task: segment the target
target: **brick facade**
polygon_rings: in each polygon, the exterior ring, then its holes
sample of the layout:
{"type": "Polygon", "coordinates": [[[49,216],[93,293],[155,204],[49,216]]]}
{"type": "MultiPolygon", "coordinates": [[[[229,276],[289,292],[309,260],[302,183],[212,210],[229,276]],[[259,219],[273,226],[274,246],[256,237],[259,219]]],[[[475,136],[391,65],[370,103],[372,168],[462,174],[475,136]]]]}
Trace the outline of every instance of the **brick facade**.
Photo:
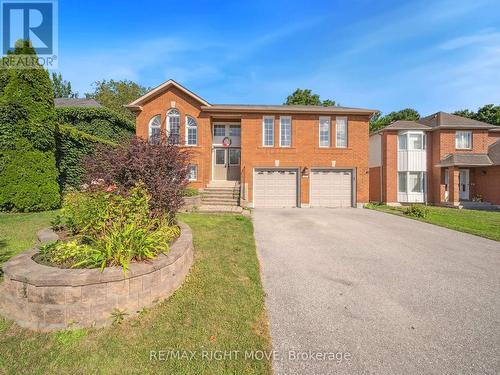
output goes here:
{"type": "MultiPolygon", "coordinates": [[[[489,146],[500,140],[500,132],[483,129],[469,129],[472,133],[472,148],[468,150],[455,149],[455,137],[457,129],[439,129],[431,131],[426,131],[427,143],[426,151],[427,155],[427,202],[434,204],[445,204],[445,168],[437,166],[448,154],[487,154],[489,146]]],[[[377,173],[374,168],[370,168],[370,201],[378,201],[381,194],[383,202],[392,203],[398,202],[397,195],[397,141],[398,131],[394,130],[381,131],[382,172],[377,168],[377,173]],[[380,183],[380,173],[382,177],[382,190],[372,185],[380,183]]],[[[478,167],[448,167],[449,186],[448,195],[448,202],[455,205],[460,202],[459,169],[464,168],[469,169],[469,179],[470,199],[480,196],[486,201],[498,205],[500,201],[500,167],[496,166],[478,167]]]]}
{"type": "MultiPolygon", "coordinates": [[[[275,167],[278,162],[280,167],[308,168],[321,167],[352,168],[356,173],[356,203],[368,202],[369,194],[368,155],[369,123],[370,114],[324,113],[313,114],[300,112],[294,113],[261,112],[215,113],[203,109],[203,105],[193,97],[175,87],[171,87],[141,104],[141,110],[136,112],[136,132],[139,137],[147,138],[150,119],[156,115],[161,115],[162,129],[165,129],[166,114],[173,106],[181,113],[181,143],[185,136],[185,118],[187,114],[197,119],[198,131],[198,146],[181,146],[191,150],[191,163],[198,166],[198,180],[190,184],[195,188],[205,188],[212,180],[212,126],[214,122],[236,122],[241,124],[241,182],[246,200],[251,204],[253,193],[253,169],[257,167],[275,167]],[[335,115],[348,117],[348,148],[335,148],[335,115]],[[279,115],[292,116],[292,147],[279,147],[279,115]],[[262,128],[263,116],[275,116],[275,147],[262,147],[262,128]],[[331,116],[331,139],[332,147],[319,148],[319,116],[331,116]]],[[[304,175],[300,177],[300,202],[306,206],[309,202],[309,176],[304,175]]]]}

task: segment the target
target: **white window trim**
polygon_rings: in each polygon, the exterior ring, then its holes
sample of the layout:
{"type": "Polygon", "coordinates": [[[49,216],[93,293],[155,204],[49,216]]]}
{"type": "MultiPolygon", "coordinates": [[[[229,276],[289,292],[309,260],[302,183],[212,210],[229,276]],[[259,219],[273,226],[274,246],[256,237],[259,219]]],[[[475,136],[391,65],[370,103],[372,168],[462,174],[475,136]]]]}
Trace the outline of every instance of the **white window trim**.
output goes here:
{"type": "Polygon", "coordinates": [[[279,136],[279,141],[280,147],[284,148],[288,148],[292,147],[292,116],[280,116],[279,136]],[[290,145],[283,145],[282,142],[282,119],[289,119],[290,121],[290,145]]]}
{"type": "Polygon", "coordinates": [[[331,117],[329,116],[321,116],[319,117],[318,132],[318,144],[320,148],[330,148],[332,143],[331,140],[331,117]],[[329,124],[328,133],[328,145],[324,146],[325,145],[321,145],[321,121],[323,120],[327,120],[329,124]]]}
{"type": "Polygon", "coordinates": [[[275,129],[274,131],[275,125],[275,117],[273,116],[263,116],[262,125],[262,146],[265,147],[274,147],[275,141],[275,129]],[[272,144],[270,145],[266,145],[265,142],[265,120],[267,119],[271,119],[272,121],[272,144]]]}
{"type": "Polygon", "coordinates": [[[188,180],[191,181],[198,181],[198,165],[194,164],[190,164],[189,167],[189,168],[194,167],[195,171],[195,177],[197,178],[193,179],[192,179],[190,175],[192,174],[190,173],[189,172],[189,176],[188,180]]]}
{"type": "Polygon", "coordinates": [[[176,145],[180,145],[181,143],[181,133],[180,135],[181,129],[181,114],[179,110],[175,108],[172,108],[168,110],[166,114],[166,128],[167,134],[166,132],[167,138],[168,140],[170,136],[170,120],[171,116],[170,113],[173,112],[177,112],[179,120],[179,142],[174,144],[176,145]]]}
{"type": "Polygon", "coordinates": [[[152,132],[152,124],[154,120],[158,117],[160,118],[160,125],[158,127],[160,130],[160,137],[161,135],[161,116],[162,115],[159,114],[155,115],[150,119],[148,127],[148,142],[151,138],[152,132]]]}
{"type": "Polygon", "coordinates": [[[196,147],[198,144],[198,124],[196,120],[193,116],[186,115],[185,118],[185,145],[189,147],[196,147]],[[189,144],[188,141],[189,137],[188,136],[188,128],[190,128],[190,126],[188,124],[188,118],[192,118],[195,122],[196,124],[197,125],[193,127],[196,129],[196,143],[194,144],[189,144]]]}
{"type": "Polygon", "coordinates": [[[348,148],[349,137],[348,136],[348,127],[349,129],[348,121],[348,117],[346,116],[338,116],[336,117],[335,126],[335,142],[336,148],[348,148]],[[338,143],[338,136],[337,138],[338,130],[337,119],[345,119],[345,125],[346,123],[345,132],[346,133],[345,136],[346,140],[345,141],[345,146],[343,145],[339,146],[338,143]]]}
{"type": "Polygon", "coordinates": [[[455,149],[458,150],[472,150],[473,146],[473,138],[472,131],[468,130],[461,130],[455,132],[455,149]],[[457,137],[458,133],[467,133],[469,134],[470,146],[468,147],[459,147],[458,143],[458,139],[457,137]]]}

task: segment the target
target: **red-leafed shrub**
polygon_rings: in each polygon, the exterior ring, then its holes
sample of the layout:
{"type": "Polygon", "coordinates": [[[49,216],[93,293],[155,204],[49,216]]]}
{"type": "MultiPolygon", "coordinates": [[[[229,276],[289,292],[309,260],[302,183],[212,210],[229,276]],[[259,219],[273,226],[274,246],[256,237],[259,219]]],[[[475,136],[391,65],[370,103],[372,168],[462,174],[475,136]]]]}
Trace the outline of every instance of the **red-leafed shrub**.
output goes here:
{"type": "Polygon", "coordinates": [[[84,159],[84,167],[86,171],[85,183],[89,188],[99,182],[99,186],[116,184],[119,188],[132,189],[138,182],[143,182],[151,195],[150,206],[155,215],[162,216],[166,214],[172,219],[183,203],[183,194],[188,182],[188,167],[190,156],[188,151],[163,140],[153,144],[136,137],[125,145],[117,147],[98,146],[94,154],[84,159]]]}

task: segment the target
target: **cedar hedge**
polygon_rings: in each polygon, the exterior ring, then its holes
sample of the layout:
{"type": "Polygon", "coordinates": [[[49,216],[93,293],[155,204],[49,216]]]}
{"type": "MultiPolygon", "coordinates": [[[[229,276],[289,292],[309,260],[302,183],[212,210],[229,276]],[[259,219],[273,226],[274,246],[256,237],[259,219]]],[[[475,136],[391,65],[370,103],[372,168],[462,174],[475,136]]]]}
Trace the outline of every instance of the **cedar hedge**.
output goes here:
{"type": "Polygon", "coordinates": [[[72,188],[79,188],[82,176],[85,171],[82,165],[82,161],[85,156],[93,153],[95,145],[105,145],[113,148],[117,143],[92,135],[77,129],[70,125],[59,125],[56,135],[57,153],[56,153],[59,171],[59,182],[62,191],[72,188]]]}
{"type": "MultiPolygon", "coordinates": [[[[0,76],[0,209],[4,210],[27,211],[36,211],[52,209],[58,206],[60,202],[60,196],[55,156],[55,132],[56,116],[54,108],[52,87],[48,73],[42,66],[36,65],[29,69],[19,69],[11,68],[3,70],[0,76]]],[[[19,55],[36,55],[29,42],[25,41],[16,44],[16,49],[10,54],[19,55]]]]}
{"type": "Polygon", "coordinates": [[[115,142],[120,142],[128,140],[135,134],[135,123],[124,116],[105,107],[60,107],[56,109],[57,119],[59,124],[70,124],[79,130],[99,138],[115,142]]]}

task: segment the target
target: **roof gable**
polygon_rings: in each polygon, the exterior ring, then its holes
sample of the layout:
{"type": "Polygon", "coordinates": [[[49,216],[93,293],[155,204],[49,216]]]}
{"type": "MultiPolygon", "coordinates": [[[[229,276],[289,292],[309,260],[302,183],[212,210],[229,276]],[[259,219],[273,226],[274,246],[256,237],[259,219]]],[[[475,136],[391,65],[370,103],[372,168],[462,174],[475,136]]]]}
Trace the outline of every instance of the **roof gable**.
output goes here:
{"type": "Polygon", "coordinates": [[[488,129],[494,126],[493,125],[472,119],[440,111],[436,113],[420,119],[416,121],[424,125],[432,127],[440,127],[463,128],[481,128],[488,129]]]}
{"type": "Polygon", "coordinates": [[[166,91],[172,87],[175,87],[200,103],[205,106],[210,106],[210,103],[186,88],[175,81],[171,79],[160,85],[153,89],[134,101],[124,106],[131,109],[141,109],[141,105],[145,103],[149,99],[154,96],[162,93],[166,91]]]}

